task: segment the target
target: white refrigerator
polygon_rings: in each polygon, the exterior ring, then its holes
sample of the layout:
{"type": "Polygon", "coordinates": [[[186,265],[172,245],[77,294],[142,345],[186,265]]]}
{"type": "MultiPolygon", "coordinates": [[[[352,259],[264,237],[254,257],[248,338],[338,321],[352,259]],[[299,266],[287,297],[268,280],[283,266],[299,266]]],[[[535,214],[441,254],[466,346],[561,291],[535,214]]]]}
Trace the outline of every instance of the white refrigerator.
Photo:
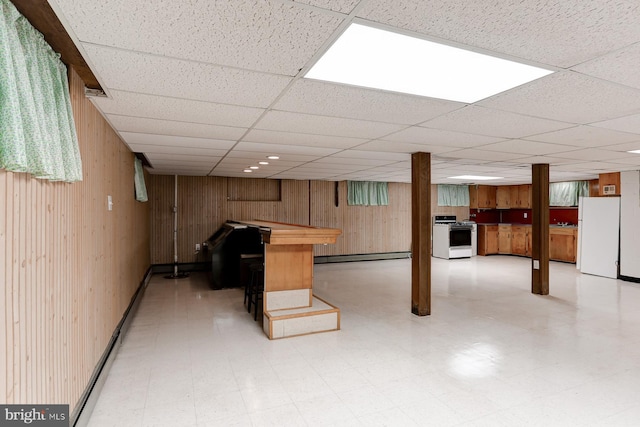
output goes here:
{"type": "Polygon", "coordinates": [[[618,273],[619,255],[620,203],[620,197],[581,197],[579,201],[578,220],[578,250],[576,267],[583,273],[617,279],[618,273]]]}

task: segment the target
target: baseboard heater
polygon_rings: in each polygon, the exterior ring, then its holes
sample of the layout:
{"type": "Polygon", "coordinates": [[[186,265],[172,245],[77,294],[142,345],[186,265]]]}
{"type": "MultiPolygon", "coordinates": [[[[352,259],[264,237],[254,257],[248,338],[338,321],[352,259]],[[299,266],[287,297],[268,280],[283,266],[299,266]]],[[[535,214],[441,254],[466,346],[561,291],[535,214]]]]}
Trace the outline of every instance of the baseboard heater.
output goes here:
{"type": "Polygon", "coordinates": [[[98,362],[93,372],[89,382],[70,417],[70,425],[76,427],[82,427],[87,426],[92,413],[115,357],[118,349],[130,325],[144,293],[153,273],[151,266],[145,274],[144,278],[132,298],[121,320],[115,329],[113,334],[106,348],[98,362]]]}
{"type": "Polygon", "coordinates": [[[408,252],[394,252],[384,253],[362,254],[344,255],[322,256],[314,256],[314,264],[332,263],[347,262],[366,261],[385,260],[396,259],[411,258],[411,251],[408,252]]]}

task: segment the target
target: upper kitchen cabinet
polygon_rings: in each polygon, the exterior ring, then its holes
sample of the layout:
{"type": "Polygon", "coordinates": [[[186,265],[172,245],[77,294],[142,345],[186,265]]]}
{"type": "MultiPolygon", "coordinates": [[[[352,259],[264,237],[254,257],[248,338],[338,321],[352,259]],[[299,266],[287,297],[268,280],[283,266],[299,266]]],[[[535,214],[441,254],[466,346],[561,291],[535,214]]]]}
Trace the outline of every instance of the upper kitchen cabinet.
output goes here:
{"type": "Polygon", "coordinates": [[[599,174],[599,196],[620,196],[620,175],[619,171],[614,173],[607,173],[599,174]]]}
{"type": "Polygon", "coordinates": [[[523,184],[521,185],[512,186],[513,190],[511,192],[511,208],[529,209],[532,207],[531,200],[531,184],[523,184]]]}
{"type": "Polygon", "coordinates": [[[496,209],[496,186],[478,185],[470,185],[469,188],[470,208],[481,209],[496,209]]]}
{"type": "Polygon", "coordinates": [[[498,186],[496,189],[496,209],[509,209],[511,206],[511,190],[512,186],[498,186]]]}

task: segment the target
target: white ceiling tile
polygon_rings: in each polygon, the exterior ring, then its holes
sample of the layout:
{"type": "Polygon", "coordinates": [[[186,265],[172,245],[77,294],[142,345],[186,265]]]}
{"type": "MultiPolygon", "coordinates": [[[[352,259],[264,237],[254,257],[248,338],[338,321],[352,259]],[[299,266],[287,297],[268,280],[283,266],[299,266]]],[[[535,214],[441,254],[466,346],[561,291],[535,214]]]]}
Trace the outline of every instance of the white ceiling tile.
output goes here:
{"type": "Polygon", "coordinates": [[[596,174],[592,174],[585,172],[570,172],[550,171],[550,182],[562,182],[578,180],[588,180],[597,178],[599,176],[596,174]]]}
{"type": "Polygon", "coordinates": [[[629,153],[625,153],[614,151],[608,151],[600,149],[592,148],[588,148],[590,149],[576,150],[564,153],[555,153],[554,157],[565,158],[576,160],[603,161],[627,157],[629,153]]]}
{"type": "Polygon", "coordinates": [[[345,158],[347,162],[352,161],[347,159],[367,159],[389,161],[397,161],[410,160],[410,156],[405,153],[395,153],[383,152],[367,151],[354,149],[350,149],[335,154],[330,157],[331,161],[337,158],[345,158]]]}
{"type": "Polygon", "coordinates": [[[114,98],[93,98],[93,101],[103,113],[138,117],[207,124],[241,127],[250,127],[265,110],[257,108],[244,107],[183,99],[170,98],[158,96],[113,90],[109,92],[114,98]]]}
{"type": "Polygon", "coordinates": [[[175,146],[148,145],[144,144],[128,144],[134,152],[149,153],[177,154],[216,157],[220,157],[226,154],[228,150],[196,148],[175,146]]]}
{"type": "Polygon", "coordinates": [[[320,163],[322,162],[310,162],[300,166],[310,170],[329,172],[327,171],[334,171],[337,173],[341,171],[345,171],[356,170],[356,171],[368,169],[372,167],[369,165],[339,164],[326,162],[320,163]]]}
{"type": "Polygon", "coordinates": [[[352,165],[356,167],[365,166],[371,167],[376,166],[387,165],[392,163],[395,164],[394,160],[372,159],[362,158],[358,158],[338,157],[339,152],[338,154],[331,156],[326,157],[316,160],[315,163],[325,164],[343,165],[345,166],[352,165]]]}
{"type": "Polygon", "coordinates": [[[208,138],[224,140],[237,140],[248,130],[244,128],[201,124],[163,120],[114,115],[107,115],[107,119],[118,131],[155,134],[163,134],[177,136],[183,136],[201,138],[208,138]]]}
{"type": "Polygon", "coordinates": [[[629,157],[620,158],[609,160],[608,163],[611,164],[625,165],[636,168],[634,170],[640,170],[640,154],[635,154],[629,153],[628,155],[629,157]]]}
{"type": "Polygon", "coordinates": [[[475,149],[463,149],[452,152],[447,153],[447,156],[463,159],[474,159],[491,161],[500,160],[512,160],[524,157],[526,156],[522,154],[507,153],[505,152],[494,152],[475,149]]]}
{"type": "Polygon", "coordinates": [[[640,114],[631,114],[631,115],[603,121],[592,123],[592,127],[593,126],[615,130],[622,132],[627,132],[636,134],[640,134],[640,114]]]}
{"type": "Polygon", "coordinates": [[[235,143],[234,141],[211,139],[177,136],[124,132],[120,132],[120,136],[130,145],[135,144],[156,145],[165,146],[186,147],[197,148],[220,149],[225,150],[230,149],[235,143]]]}
{"type": "Polygon", "coordinates": [[[614,151],[625,152],[635,150],[640,150],[640,140],[637,141],[628,143],[609,145],[605,147],[600,148],[606,150],[610,151],[614,151]]]}
{"type": "Polygon", "coordinates": [[[434,145],[414,143],[410,143],[386,141],[372,141],[359,146],[358,145],[358,150],[367,150],[381,152],[386,151],[396,153],[405,153],[409,154],[417,152],[440,153],[444,153],[459,150],[458,147],[439,145],[434,145]]]}
{"type": "Polygon", "coordinates": [[[277,110],[355,119],[408,125],[416,124],[448,112],[461,108],[465,105],[460,103],[410,95],[404,95],[383,91],[321,82],[312,80],[301,79],[295,82],[273,108],[277,110]]]}
{"type": "Polygon", "coordinates": [[[331,35],[342,21],[340,17],[301,7],[292,2],[239,0],[178,2],[167,0],[143,2],[131,2],[115,0],[57,0],[78,38],[82,41],[151,53],[279,74],[295,75],[331,35]]]}
{"type": "Polygon", "coordinates": [[[608,51],[617,49],[640,39],[640,16],[637,10],[637,3],[632,0],[568,0],[550,1],[540,0],[480,1],[472,2],[465,0],[399,0],[391,2],[387,0],[370,0],[358,14],[366,19],[469,45],[491,50],[546,64],[567,67],[580,63],[608,51]]]}
{"type": "Polygon", "coordinates": [[[640,140],[640,135],[591,126],[580,125],[574,127],[552,132],[531,136],[525,139],[534,141],[538,141],[556,144],[570,145],[578,147],[594,147],[611,145],[613,144],[640,140]]]}
{"type": "Polygon", "coordinates": [[[528,141],[519,139],[515,139],[486,145],[481,147],[480,150],[495,151],[528,155],[547,155],[560,152],[565,152],[578,149],[574,146],[528,141]]]}
{"type": "Polygon", "coordinates": [[[417,144],[427,144],[465,148],[488,144],[498,142],[504,140],[504,138],[500,138],[452,131],[418,126],[413,126],[387,136],[382,139],[388,141],[417,144]]]}
{"type": "Polygon", "coordinates": [[[349,137],[370,139],[377,138],[402,129],[405,126],[393,124],[341,118],[276,111],[270,111],[256,124],[255,128],[259,129],[279,131],[288,131],[302,133],[349,137]]]}
{"type": "Polygon", "coordinates": [[[96,72],[106,86],[110,89],[210,102],[263,108],[269,106],[292,79],[287,77],[228,68],[197,62],[181,60],[162,56],[150,55],[85,44],[84,48],[90,56],[96,72]]]}
{"type": "Polygon", "coordinates": [[[635,44],[628,47],[600,57],[574,67],[572,69],[581,73],[640,89],[640,75],[638,72],[638,65],[640,62],[640,45],[635,44]]]}
{"type": "Polygon", "coordinates": [[[306,4],[325,9],[338,12],[346,13],[350,13],[353,9],[361,0],[292,0],[297,3],[301,3],[306,4]]]}
{"type": "Polygon", "coordinates": [[[279,155],[280,159],[276,162],[287,161],[310,161],[317,160],[319,156],[315,155],[294,154],[288,153],[282,153],[274,151],[257,151],[259,152],[241,151],[234,149],[227,154],[227,157],[252,158],[270,161],[269,159],[265,159],[267,155],[279,155]]]}
{"type": "Polygon", "coordinates": [[[553,131],[573,126],[572,124],[552,120],[529,117],[514,113],[476,106],[467,106],[467,107],[441,116],[423,123],[424,127],[434,128],[504,138],[520,138],[544,132],[553,131]]]}
{"type": "Polygon", "coordinates": [[[235,146],[234,150],[238,151],[261,152],[269,154],[269,153],[286,154],[297,154],[313,156],[326,156],[340,151],[340,149],[332,148],[313,147],[278,144],[269,144],[253,142],[240,142],[235,146]]]}
{"type": "Polygon", "coordinates": [[[148,153],[144,155],[151,161],[170,161],[174,160],[178,162],[185,163],[189,162],[196,164],[209,164],[213,162],[216,162],[221,158],[217,156],[177,155],[175,154],[159,153],[148,153]]]}
{"type": "Polygon", "coordinates": [[[169,169],[173,168],[182,169],[188,169],[200,171],[205,171],[208,173],[214,166],[215,162],[208,164],[195,164],[191,162],[184,162],[165,160],[163,161],[155,160],[150,162],[153,168],[160,169],[169,169]]]}
{"type": "Polygon", "coordinates": [[[486,99],[477,103],[483,106],[517,113],[579,124],[583,124],[610,119],[634,113],[640,110],[640,90],[631,89],[570,71],[556,73],[486,99]]]}
{"type": "Polygon", "coordinates": [[[193,169],[171,168],[164,168],[160,169],[152,168],[151,169],[147,169],[151,174],[156,175],[170,175],[193,176],[207,176],[208,171],[201,171],[193,169]]]}
{"type": "MultiPolygon", "coordinates": [[[[264,159],[264,156],[233,157],[230,154],[221,161],[219,166],[226,167],[236,167],[241,166],[245,167],[251,165],[259,165],[259,161],[269,161],[269,165],[264,165],[264,167],[280,169],[286,169],[297,166],[306,162],[307,161],[293,161],[279,160],[277,161],[264,159]]],[[[248,155],[252,153],[244,153],[248,155]]]]}
{"type": "Polygon", "coordinates": [[[258,129],[253,129],[241,140],[249,142],[254,142],[278,144],[284,144],[331,148],[348,148],[353,147],[368,141],[368,139],[342,137],[338,136],[317,135],[287,132],[262,130],[258,129]]]}
{"type": "Polygon", "coordinates": [[[579,162],[575,159],[567,158],[562,158],[555,156],[547,156],[540,155],[534,156],[525,157],[517,159],[520,165],[524,165],[529,166],[533,164],[548,164],[554,166],[564,164],[569,164],[579,162]]]}

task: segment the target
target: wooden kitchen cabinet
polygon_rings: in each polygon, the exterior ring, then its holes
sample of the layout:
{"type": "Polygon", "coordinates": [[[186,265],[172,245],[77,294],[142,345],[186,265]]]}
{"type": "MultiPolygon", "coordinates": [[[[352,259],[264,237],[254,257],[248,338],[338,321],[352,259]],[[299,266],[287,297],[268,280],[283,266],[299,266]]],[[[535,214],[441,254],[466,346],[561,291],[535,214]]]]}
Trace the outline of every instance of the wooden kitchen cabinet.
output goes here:
{"type": "Polygon", "coordinates": [[[518,193],[517,208],[528,209],[532,207],[531,198],[531,184],[523,184],[518,186],[518,193]]]}
{"type": "Polygon", "coordinates": [[[531,185],[527,184],[518,185],[510,186],[510,208],[527,209],[531,208],[531,185]]]}
{"type": "Polygon", "coordinates": [[[509,209],[511,206],[511,186],[497,186],[496,191],[496,209],[509,209]]]}
{"type": "Polygon", "coordinates": [[[498,254],[511,254],[512,250],[511,225],[498,225],[498,254]]]}
{"type": "Polygon", "coordinates": [[[496,209],[496,186],[478,185],[473,185],[469,186],[470,208],[481,209],[496,209]]]}
{"type": "Polygon", "coordinates": [[[530,256],[529,234],[531,227],[524,226],[520,225],[513,225],[511,228],[511,253],[515,255],[530,256]]]}
{"type": "Polygon", "coordinates": [[[551,260],[575,263],[576,261],[577,245],[577,228],[563,228],[551,227],[549,233],[550,237],[549,252],[549,259],[551,260]]]}
{"type": "Polygon", "coordinates": [[[477,245],[478,249],[478,255],[483,255],[498,254],[498,225],[489,225],[479,224],[478,227],[477,245]]]}

